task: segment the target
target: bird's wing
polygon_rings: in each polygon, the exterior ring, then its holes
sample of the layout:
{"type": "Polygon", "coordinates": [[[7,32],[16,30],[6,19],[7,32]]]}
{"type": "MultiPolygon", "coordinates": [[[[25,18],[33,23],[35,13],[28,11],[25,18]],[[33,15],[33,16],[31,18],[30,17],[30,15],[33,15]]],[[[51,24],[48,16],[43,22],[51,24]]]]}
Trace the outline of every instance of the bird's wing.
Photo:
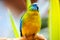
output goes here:
{"type": "Polygon", "coordinates": [[[20,20],[20,32],[22,29],[22,17],[20,20]]]}
{"type": "Polygon", "coordinates": [[[20,33],[22,30],[22,26],[23,16],[25,15],[24,13],[20,20],[20,33]]]}
{"type": "Polygon", "coordinates": [[[24,14],[25,15],[24,13],[20,20],[20,33],[22,37],[22,29],[23,19],[24,14]]]}
{"type": "Polygon", "coordinates": [[[20,20],[20,36],[22,36],[22,17],[20,20]]]}

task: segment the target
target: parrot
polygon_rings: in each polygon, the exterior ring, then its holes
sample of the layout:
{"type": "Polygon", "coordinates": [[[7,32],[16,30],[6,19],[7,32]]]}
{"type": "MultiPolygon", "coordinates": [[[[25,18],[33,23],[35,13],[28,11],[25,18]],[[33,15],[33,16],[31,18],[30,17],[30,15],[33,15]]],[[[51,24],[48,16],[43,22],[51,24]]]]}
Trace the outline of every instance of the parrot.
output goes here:
{"type": "Polygon", "coordinates": [[[20,20],[20,32],[21,36],[24,36],[33,35],[37,34],[40,30],[41,26],[41,20],[39,12],[39,6],[38,8],[37,4],[33,4],[29,6],[29,10],[25,12],[25,15],[24,13],[20,20]]]}

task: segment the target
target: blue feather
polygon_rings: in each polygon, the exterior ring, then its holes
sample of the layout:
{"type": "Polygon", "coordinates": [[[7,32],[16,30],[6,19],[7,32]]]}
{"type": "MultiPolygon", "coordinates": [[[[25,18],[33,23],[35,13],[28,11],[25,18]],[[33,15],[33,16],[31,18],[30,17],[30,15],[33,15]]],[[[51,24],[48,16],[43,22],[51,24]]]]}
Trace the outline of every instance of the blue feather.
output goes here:
{"type": "Polygon", "coordinates": [[[20,19],[20,32],[22,29],[22,19],[20,19]]]}
{"type": "Polygon", "coordinates": [[[30,10],[35,10],[39,11],[39,9],[37,5],[38,4],[33,4],[30,6],[30,10]]]}
{"type": "Polygon", "coordinates": [[[20,33],[22,37],[22,17],[20,20],[20,33]]]}

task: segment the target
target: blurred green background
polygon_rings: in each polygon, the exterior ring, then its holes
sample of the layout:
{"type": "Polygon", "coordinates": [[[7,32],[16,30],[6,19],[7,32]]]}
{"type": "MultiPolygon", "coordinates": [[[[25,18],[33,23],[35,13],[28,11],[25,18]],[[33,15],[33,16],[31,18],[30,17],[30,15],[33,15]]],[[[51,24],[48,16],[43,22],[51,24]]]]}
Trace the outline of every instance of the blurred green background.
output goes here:
{"type": "Polygon", "coordinates": [[[41,19],[42,23],[41,25],[41,29],[47,27],[48,27],[48,17],[43,18],[41,19]]]}
{"type": "Polygon", "coordinates": [[[41,19],[42,25],[41,26],[41,30],[39,34],[41,34],[48,40],[49,36],[48,35],[48,17],[44,17],[41,19]]]}

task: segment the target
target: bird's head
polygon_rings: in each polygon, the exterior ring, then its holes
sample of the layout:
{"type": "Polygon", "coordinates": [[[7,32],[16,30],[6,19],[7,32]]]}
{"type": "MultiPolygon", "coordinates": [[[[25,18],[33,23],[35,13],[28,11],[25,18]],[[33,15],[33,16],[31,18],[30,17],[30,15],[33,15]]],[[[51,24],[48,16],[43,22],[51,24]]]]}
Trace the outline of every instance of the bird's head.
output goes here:
{"type": "Polygon", "coordinates": [[[39,9],[37,5],[38,4],[32,4],[29,8],[30,11],[39,11],[39,9]]]}

